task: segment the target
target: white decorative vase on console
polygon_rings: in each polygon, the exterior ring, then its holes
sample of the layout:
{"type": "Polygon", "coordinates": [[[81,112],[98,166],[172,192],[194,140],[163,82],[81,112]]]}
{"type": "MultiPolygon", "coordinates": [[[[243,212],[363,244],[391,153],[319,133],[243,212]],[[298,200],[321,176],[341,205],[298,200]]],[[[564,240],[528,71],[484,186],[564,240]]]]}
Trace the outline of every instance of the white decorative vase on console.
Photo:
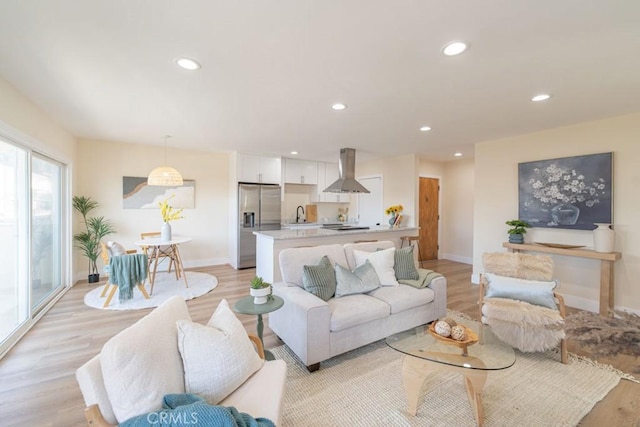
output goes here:
{"type": "Polygon", "coordinates": [[[169,222],[164,222],[161,228],[161,241],[166,242],[171,241],[172,237],[172,231],[169,222]]]}
{"type": "Polygon", "coordinates": [[[611,227],[611,224],[605,223],[594,223],[598,227],[593,230],[594,242],[594,248],[596,252],[605,253],[610,253],[614,251],[615,239],[615,235],[614,231],[611,227]]]}

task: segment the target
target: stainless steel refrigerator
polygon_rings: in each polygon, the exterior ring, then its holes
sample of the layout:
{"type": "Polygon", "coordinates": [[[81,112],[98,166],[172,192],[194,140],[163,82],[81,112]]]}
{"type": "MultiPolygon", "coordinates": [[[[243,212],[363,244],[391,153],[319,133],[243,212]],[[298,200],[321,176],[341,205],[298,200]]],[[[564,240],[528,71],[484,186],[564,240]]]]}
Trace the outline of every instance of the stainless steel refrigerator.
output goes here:
{"type": "Polygon", "coordinates": [[[256,266],[256,237],[253,232],[258,231],[281,230],[281,186],[271,184],[250,184],[240,183],[238,189],[239,194],[238,249],[238,268],[248,268],[256,266]]]}

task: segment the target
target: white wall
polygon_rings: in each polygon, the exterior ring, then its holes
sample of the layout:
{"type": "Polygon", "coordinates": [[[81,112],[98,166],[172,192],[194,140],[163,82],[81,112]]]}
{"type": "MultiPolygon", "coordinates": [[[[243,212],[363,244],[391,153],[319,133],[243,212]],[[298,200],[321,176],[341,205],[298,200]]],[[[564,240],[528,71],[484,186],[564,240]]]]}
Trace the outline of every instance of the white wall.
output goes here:
{"type": "Polygon", "coordinates": [[[474,201],[474,159],[461,159],[448,162],[444,164],[444,172],[441,185],[441,198],[442,202],[441,217],[441,227],[440,252],[442,258],[471,264],[473,259],[474,201]]]}
{"type": "MultiPolygon", "coordinates": [[[[615,264],[615,306],[640,311],[640,228],[636,225],[640,208],[640,114],[633,114],[494,141],[477,144],[475,150],[474,246],[473,251],[474,277],[481,272],[481,256],[484,251],[504,251],[501,245],[506,239],[506,220],[518,218],[518,163],[529,161],[606,152],[614,152],[614,220],[616,235],[616,251],[622,252],[622,259],[615,264]]],[[[568,304],[577,307],[597,311],[599,291],[599,261],[569,257],[555,256],[556,275],[561,281],[559,292],[564,295],[568,304]]],[[[592,231],[533,228],[526,235],[526,241],[538,241],[593,246],[592,231]]]]}
{"type": "MultiPolygon", "coordinates": [[[[141,232],[159,231],[163,222],[158,209],[122,209],[122,176],[146,177],[153,168],[164,164],[164,147],[80,139],[78,143],[77,187],[75,195],[90,196],[101,204],[94,214],[103,216],[112,221],[118,233],[108,238],[117,241],[129,249],[136,248],[134,241],[139,240],[141,232]]],[[[229,205],[231,200],[229,178],[230,154],[178,149],[168,147],[168,164],[181,172],[183,178],[195,180],[196,203],[194,209],[184,209],[184,218],[171,223],[174,234],[192,237],[194,241],[181,245],[180,251],[186,267],[229,263],[229,205]]]]}
{"type": "Polygon", "coordinates": [[[401,156],[376,160],[356,165],[356,176],[383,175],[383,205],[385,209],[390,206],[401,204],[404,209],[402,213],[403,217],[402,225],[407,226],[415,226],[416,222],[418,206],[418,169],[419,159],[414,155],[401,156]]]}

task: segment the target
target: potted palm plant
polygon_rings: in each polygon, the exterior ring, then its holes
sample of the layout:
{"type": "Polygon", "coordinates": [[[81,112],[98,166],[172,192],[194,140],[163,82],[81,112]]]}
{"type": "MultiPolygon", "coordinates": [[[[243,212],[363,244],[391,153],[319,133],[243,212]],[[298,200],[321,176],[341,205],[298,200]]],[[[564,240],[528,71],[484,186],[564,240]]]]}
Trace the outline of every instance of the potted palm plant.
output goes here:
{"type": "Polygon", "coordinates": [[[93,210],[98,207],[98,202],[89,197],[81,196],[73,196],[73,208],[82,215],[85,230],[78,233],[73,236],[75,247],[79,249],[89,260],[89,266],[88,283],[97,283],[100,279],[96,263],[101,251],[100,241],[106,236],[115,232],[115,230],[109,221],[101,217],[88,217],[88,214],[93,210]]]}
{"type": "Polygon", "coordinates": [[[254,298],[254,304],[265,304],[268,300],[271,293],[271,284],[265,281],[259,276],[255,276],[250,283],[250,293],[254,298]]]}
{"type": "Polygon", "coordinates": [[[525,221],[523,221],[519,220],[512,220],[506,221],[506,224],[513,227],[507,231],[509,236],[509,242],[512,243],[520,244],[524,243],[524,235],[526,232],[526,228],[530,228],[530,224],[525,221]]]}

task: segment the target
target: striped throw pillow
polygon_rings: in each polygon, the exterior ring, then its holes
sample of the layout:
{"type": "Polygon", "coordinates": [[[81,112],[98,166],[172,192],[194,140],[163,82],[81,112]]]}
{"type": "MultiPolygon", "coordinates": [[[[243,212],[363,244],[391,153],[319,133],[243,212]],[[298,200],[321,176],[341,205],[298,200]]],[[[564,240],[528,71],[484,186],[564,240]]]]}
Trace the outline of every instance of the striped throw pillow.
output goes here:
{"type": "Polygon", "coordinates": [[[303,268],[302,282],[305,290],[320,298],[325,301],[327,301],[334,296],[336,289],[336,279],[335,272],[328,257],[324,255],[318,265],[312,266],[304,265],[303,268]]]}
{"type": "Polygon", "coordinates": [[[394,271],[397,280],[416,280],[420,277],[415,266],[413,251],[414,245],[409,245],[411,246],[396,250],[394,256],[394,271]]]}

